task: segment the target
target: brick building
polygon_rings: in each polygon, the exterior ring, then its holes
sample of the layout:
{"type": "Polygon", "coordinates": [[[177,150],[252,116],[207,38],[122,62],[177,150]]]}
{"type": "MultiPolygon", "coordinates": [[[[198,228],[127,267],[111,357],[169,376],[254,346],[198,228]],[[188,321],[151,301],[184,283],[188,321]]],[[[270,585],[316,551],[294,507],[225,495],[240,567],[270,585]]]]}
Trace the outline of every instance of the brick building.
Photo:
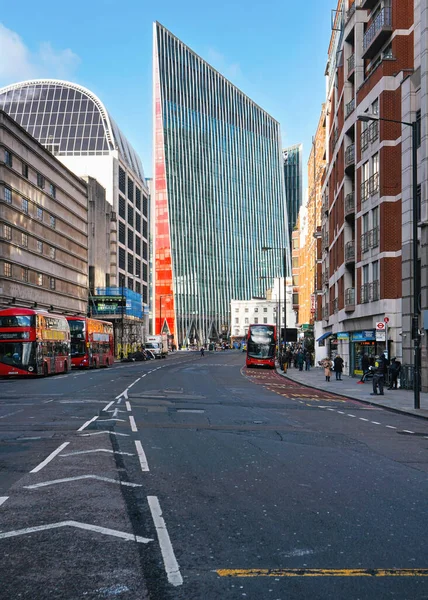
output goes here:
{"type": "MultiPolygon", "coordinates": [[[[388,346],[389,354],[410,363],[410,356],[404,355],[402,340],[406,332],[402,331],[403,293],[410,268],[403,260],[403,235],[408,236],[403,226],[410,218],[403,213],[403,144],[407,134],[400,124],[387,122],[381,119],[403,120],[403,85],[414,70],[414,0],[339,0],[335,14],[326,70],[327,84],[326,111],[326,154],[327,164],[323,186],[322,251],[323,293],[322,323],[329,354],[341,353],[349,374],[359,374],[362,353],[377,354],[388,346]],[[387,331],[376,332],[376,323],[383,322],[386,316],[389,320],[387,331]],[[362,122],[356,116],[367,114],[381,120],[362,122]]],[[[407,118],[414,120],[417,116],[412,112],[407,118]]]]}

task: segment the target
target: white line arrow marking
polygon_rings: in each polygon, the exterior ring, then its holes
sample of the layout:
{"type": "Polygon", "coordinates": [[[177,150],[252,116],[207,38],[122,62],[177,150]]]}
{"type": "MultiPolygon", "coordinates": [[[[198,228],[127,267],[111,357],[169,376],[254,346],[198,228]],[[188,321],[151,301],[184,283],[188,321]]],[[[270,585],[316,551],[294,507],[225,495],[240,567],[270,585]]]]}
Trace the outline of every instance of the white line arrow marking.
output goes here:
{"type": "Polygon", "coordinates": [[[37,466],[32,470],[31,469],[30,473],[35,473],[41,470],[47,464],[58,454],[70,443],[66,442],[61,445],[54,451],[43,461],[37,466]]]}
{"type": "Polygon", "coordinates": [[[148,543],[154,540],[120,531],[98,526],[70,520],[55,523],[22,529],[3,533],[0,533],[0,539],[3,539],[47,530],[69,526],[102,534],[117,537],[129,541],[134,541],[140,543],[148,543]]]}
{"type": "Polygon", "coordinates": [[[76,431],[80,431],[79,432],[85,429],[87,426],[98,418],[98,416],[96,416],[89,420],[76,431]]]}
{"type": "Polygon", "coordinates": [[[107,411],[114,402],[114,400],[113,400],[104,407],[103,411],[107,411]]]}
{"type": "Polygon", "coordinates": [[[118,436],[124,436],[129,437],[130,434],[127,434],[110,431],[99,431],[97,432],[89,433],[85,434],[81,434],[81,436],[79,437],[98,435],[103,434],[105,433],[118,436]]]}
{"type": "Polygon", "coordinates": [[[133,432],[137,432],[138,430],[135,421],[134,417],[131,415],[130,414],[129,419],[131,427],[131,429],[133,432]]]}
{"type": "Polygon", "coordinates": [[[121,455],[134,456],[134,454],[125,452],[115,451],[108,449],[95,449],[91,450],[83,451],[78,451],[59,455],[62,457],[65,457],[83,454],[90,453],[95,453],[100,452],[111,453],[121,455]]]}
{"type": "Polygon", "coordinates": [[[131,412],[131,406],[129,401],[126,401],[126,408],[128,412],[131,412]]]}
{"type": "Polygon", "coordinates": [[[63,483],[85,479],[93,479],[130,487],[140,487],[143,485],[129,482],[122,481],[104,477],[93,475],[82,475],[84,476],[79,476],[48,481],[23,487],[27,489],[35,489],[47,486],[56,484],[63,483]]]}

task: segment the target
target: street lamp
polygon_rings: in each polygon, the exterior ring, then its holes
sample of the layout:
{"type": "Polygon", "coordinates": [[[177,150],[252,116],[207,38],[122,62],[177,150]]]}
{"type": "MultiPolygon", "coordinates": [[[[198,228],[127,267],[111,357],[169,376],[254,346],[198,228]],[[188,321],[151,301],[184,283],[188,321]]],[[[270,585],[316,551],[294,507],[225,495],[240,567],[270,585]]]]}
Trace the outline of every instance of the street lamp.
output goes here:
{"type": "MultiPolygon", "coordinates": [[[[287,273],[287,252],[290,249],[283,247],[279,247],[263,246],[262,251],[282,250],[283,256],[283,266],[284,288],[284,324],[283,345],[283,349],[285,352],[286,340],[286,334],[287,312],[287,287],[286,283],[287,273]]],[[[280,328],[281,330],[281,313],[279,317],[280,328]]],[[[280,288],[279,290],[279,297],[280,295],[280,288]]],[[[279,334],[279,338],[281,337],[279,334]]],[[[281,302],[280,305],[281,308],[281,302]]]]}
{"type": "Polygon", "coordinates": [[[412,334],[414,345],[414,409],[420,409],[420,347],[419,324],[419,298],[421,291],[421,284],[420,275],[418,267],[418,227],[417,223],[418,207],[417,184],[417,156],[418,126],[417,122],[407,122],[363,114],[358,116],[358,120],[363,122],[376,121],[383,121],[395,123],[408,126],[412,128],[412,190],[413,194],[412,209],[412,253],[413,301],[412,334]]]}

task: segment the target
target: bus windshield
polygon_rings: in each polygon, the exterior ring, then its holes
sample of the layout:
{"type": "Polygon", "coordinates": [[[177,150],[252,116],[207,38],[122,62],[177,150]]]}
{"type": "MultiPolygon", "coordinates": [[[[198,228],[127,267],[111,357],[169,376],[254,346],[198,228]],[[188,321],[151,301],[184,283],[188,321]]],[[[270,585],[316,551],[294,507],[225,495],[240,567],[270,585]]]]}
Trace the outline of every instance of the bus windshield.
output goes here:
{"type": "Polygon", "coordinates": [[[35,360],[35,344],[32,342],[0,342],[0,362],[9,365],[19,368],[25,368],[32,362],[35,360]]]}
{"type": "Polygon", "coordinates": [[[30,315],[31,316],[25,315],[11,315],[9,316],[4,316],[0,317],[0,328],[7,327],[30,327],[34,326],[34,316],[30,315]]]}
{"type": "Polygon", "coordinates": [[[275,350],[274,329],[271,327],[260,325],[262,326],[253,326],[250,328],[250,332],[247,344],[247,355],[252,358],[262,359],[263,358],[272,358],[275,354],[275,350]]]}
{"type": "Polygon", "coordinates": [[[68,322],[70,330],[71,344],[71,354],[72,358],[84,356],[86,352],[85,327],[86,328],[85,320],[71,320],[71,318],[68,322]]]}

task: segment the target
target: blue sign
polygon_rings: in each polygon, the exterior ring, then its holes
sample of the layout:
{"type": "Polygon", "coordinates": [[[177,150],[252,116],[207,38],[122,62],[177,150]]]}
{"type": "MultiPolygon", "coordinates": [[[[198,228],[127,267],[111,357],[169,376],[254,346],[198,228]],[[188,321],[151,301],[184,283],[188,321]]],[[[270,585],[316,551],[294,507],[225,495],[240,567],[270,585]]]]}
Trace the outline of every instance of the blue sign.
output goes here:
{"type": "Polygon", "coordinates": [[[376,337],[375,336],[375,330],[363,330],[365,331],[357,332],[353,332],[352,335],[352,340],[353,342],[366,341],[375,341],[376,337]]]}
{"type": "Polygon", "coordinates": [[[345,340],[349,339],[349,333],[345,332],[338,332],[337,335],[337,339],[340,340],[345,340]]]}

